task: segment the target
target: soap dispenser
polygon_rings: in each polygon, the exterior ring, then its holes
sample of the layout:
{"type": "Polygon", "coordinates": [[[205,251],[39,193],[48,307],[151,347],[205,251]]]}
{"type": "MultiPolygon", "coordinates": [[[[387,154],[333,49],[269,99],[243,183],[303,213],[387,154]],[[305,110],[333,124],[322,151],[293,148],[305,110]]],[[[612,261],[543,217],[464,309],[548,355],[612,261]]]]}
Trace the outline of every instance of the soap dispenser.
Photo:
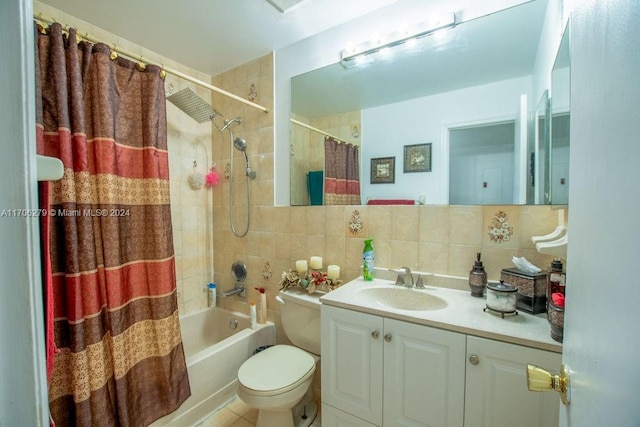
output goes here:
{"type": "Polygon", "coordinates": [[[475,262],[470,272],[469,277],[469,286],[471,290],[471,296],[478,297],[483,297],[485,288],[487,284],[487,274],[484,268],[483,263],[481,260],[481,253],[477,253],[475,262]]]}

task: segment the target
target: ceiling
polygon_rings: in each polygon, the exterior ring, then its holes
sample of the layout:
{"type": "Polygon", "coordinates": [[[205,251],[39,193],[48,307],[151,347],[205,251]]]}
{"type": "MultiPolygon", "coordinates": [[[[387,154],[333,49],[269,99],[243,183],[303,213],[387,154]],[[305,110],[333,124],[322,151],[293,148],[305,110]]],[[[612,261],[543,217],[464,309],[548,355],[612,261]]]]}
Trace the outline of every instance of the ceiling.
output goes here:
{"type": "MultiPolygon", "coordinates": [[[[186,1],[168,0],[40,0],[44,3],[106,30],[143,47],[197,70],[213,76],[271,52],[276,51],[335,26],[395,2],[395,0],[303,0],[283,14],[266,0],[190,0],[186,1]]],[[[295,3],[290,0],[283,3],[295,3]]]]}

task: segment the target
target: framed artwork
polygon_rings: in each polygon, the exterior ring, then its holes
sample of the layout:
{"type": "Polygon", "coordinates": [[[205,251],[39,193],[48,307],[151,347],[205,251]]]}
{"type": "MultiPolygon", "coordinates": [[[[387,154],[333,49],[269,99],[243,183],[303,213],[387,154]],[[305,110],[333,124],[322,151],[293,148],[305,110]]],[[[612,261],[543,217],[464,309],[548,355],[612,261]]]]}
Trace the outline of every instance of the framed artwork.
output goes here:
{"type": "Polygon", "coordinates": [[[395,183],[395,157],[386,157],[382,158],[371,158],[371,184],[388,183],[395,183]]]}
{"type": "Polygon", "coordinates": [[[404,147],[404,173],[421,172],[431,172],[432,168],[432,159],[431,155],[432,149],[432,143],[422,143],[424,144],[406,145],[404,147]]]}

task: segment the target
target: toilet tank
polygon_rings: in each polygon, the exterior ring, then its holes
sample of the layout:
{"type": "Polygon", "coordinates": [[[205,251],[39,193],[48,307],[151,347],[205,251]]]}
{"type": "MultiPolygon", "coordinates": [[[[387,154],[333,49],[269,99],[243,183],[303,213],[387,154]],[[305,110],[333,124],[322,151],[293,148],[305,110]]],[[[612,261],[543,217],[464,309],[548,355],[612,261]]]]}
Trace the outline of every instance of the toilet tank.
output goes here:
{"type": "Polygon", "coordinates": [[[305,291],[293,289],[284,291],[280,291],[278,295],[282,298],[281,307],[281,316],[282,324],[285,334],[292,344],[313,354],[320,355],[321,328],[320,317],[320,310],[321,304],[319,300],[321,294],[310,294],[305,291]]]}

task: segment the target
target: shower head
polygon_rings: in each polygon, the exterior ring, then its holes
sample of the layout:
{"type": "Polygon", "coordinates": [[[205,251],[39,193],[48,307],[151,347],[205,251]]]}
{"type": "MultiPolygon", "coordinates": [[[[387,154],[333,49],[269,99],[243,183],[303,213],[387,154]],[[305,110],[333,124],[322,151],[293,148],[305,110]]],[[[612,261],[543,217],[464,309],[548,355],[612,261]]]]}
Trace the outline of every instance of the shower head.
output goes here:
{"type": "Polygon", "coordinates": [[[175,105],[184,112],[199,123],[210,121],[216,117],[221,116],[221,114],[217,111],[208,103],[199,96],[190,88],[186,88],[169,96],[166,99],[175,105]]]}
{"type": "Polygon", "coordinates": [[[236,149],[242,152],[246,152],[247,145],[246,141],[242,138],[240,137],[236,137],[233,143],[233,144],[236,149]]]}
{"type": "Polygon", "coordinates": [[[220,131],[221,132],[225,130],[234,124],[241,124],[242,122],[242,118],[240,117],[235,117],[237,118],[229,119],[225,119],[222,128],[219,129],[220,131]]]}

